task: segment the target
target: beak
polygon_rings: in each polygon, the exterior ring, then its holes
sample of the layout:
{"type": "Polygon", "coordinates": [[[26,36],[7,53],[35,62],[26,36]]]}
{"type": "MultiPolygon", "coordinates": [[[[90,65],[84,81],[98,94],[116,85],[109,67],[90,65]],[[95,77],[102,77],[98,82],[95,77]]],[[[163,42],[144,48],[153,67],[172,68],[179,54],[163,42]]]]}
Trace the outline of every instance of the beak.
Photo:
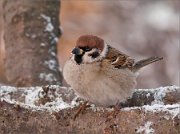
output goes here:
{"type": "Polygon", "coordinates": [[[84,51],[82,49],[78,48],[75,48],[72,50],[72,54],[79,55],[83,55],[84,51]]]}

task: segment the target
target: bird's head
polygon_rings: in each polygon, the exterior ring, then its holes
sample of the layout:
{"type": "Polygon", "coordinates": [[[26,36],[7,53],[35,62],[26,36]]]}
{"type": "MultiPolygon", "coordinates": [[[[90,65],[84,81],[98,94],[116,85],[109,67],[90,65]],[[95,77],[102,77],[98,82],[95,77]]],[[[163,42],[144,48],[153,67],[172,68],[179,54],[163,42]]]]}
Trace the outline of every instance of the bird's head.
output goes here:
{"type": "Polygon", "coordinates": [[[80,36],[77,41],[75,47],[72,51],[73,56],[72,57],[74,61],[78,64],[86,64],[102,60],[106,55],[108,50],[108,46],[107,45],[104,41],[104,40],[96,36],[90,35],[82,35],[84,36],[80,36]]]}

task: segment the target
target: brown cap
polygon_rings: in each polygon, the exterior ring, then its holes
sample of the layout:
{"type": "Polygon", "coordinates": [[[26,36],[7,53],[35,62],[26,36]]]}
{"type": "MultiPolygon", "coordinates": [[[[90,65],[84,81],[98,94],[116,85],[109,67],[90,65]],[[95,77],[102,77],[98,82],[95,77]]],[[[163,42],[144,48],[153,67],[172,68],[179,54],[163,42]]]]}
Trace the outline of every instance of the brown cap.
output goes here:
{"type": "Polygon", "coordinates": [[[102,51],[104,47],[104,40],[96,36],[92,35],[83,35],[79,37],[76,43],[76,47],[87,47],[87,46],[91,48],[97,48],[101,50],[102,51]]]}

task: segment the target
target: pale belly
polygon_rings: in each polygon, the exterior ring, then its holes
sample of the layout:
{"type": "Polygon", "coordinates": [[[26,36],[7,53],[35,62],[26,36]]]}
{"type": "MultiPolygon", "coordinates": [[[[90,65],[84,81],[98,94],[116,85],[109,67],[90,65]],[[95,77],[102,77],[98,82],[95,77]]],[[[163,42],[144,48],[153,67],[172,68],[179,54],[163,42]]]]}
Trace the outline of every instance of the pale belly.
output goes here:
{"type": "Polygon", "coordinates": [[[121,102],[127,99],[127,97],[131,96],[132,92],[132,91],[136,85],[136,76],[131,73],[127,72],[129,70],[119,70],[119,69],[106,72],[100,70],[98,63],[96,67],[95,67],[91,65],[87,66],[73,64],[72,62],[68,62],[70,63],[66,63],[63,73],[64,77],[68,84],[72,85],[71,86],[80,97],[93,103],[99,106],[109,106],[114,105],[118,102],[121,102]]]}

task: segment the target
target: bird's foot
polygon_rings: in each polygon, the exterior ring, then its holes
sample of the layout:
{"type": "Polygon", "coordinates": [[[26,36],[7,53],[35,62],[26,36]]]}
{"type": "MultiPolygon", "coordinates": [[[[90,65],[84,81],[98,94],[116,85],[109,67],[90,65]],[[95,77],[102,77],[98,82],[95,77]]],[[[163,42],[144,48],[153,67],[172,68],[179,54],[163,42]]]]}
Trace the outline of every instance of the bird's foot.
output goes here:
{"type": "Polygon", "coordinates": [[[113,111],[112,111],[107,114],[107,117],[106,122],[112,120],[110,119],[116,118],[116,117],[118,114],[121,108],[119,101],[113,106],[110,107],[113,108],[113,111]]]}
{"type": "Polygon", "coordinates": [[[75,114],[73,118],[74,120],[78,117],[80,113],[83,113],[86,109],[87,108],[91,106],[86,104],[89,102],[87,101],[86,101],[80,105],[75,114]]]}

